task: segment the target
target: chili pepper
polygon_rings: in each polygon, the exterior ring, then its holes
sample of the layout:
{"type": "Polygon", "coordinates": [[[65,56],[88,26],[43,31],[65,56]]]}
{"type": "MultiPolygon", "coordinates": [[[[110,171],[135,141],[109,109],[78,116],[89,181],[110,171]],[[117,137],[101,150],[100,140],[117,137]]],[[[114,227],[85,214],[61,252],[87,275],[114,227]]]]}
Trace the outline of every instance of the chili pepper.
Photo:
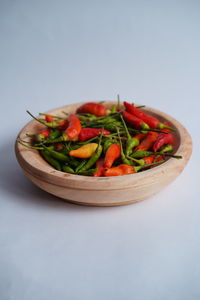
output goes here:
{"type": "Polygon", "coordinates": [[[84,160],[81,162],[80,163],[77,167],[76,166],[75,173],[78,173],[81,168],[87,163],[87,160],[84,160]]]}
{"type": "Polygon", "coordinates": [[[53,131],[52,131],[48,137],[48,139],[53,140],[51,139],[59,138],[57,137],[61,136],[61,132],[59,130],[55,130],[53,131]]]}
{"type": "Polygon", "coordinates": [[[138,159],[133,158],[129,157],[129,158],[141,166],[143,166],[149,164],[150,164],[154,161],[155,155],[149,155],[151,156],[144,157],[138,160],[138,159]]]}
{"type": "Polygon", "coordinates": [[[120,145],[116,143],[115,143],[111,145],[110,146],[107,150],[105,156],[104,163],[104,167],[107,168],[111,168],[115,160],[120,157],[121,154],[120,145]]]}
{"type": "Polygon", "coordinates": [[[114,142],[115,144],[115,140],[108,138],[106,138],[106,139],[103,146],[103,151],[105,154],[107,150],[114,142]]]}
{"type": "Polygon", "coordinates": [[[72,114],[70,114],[68,118],[69,124],[67,128],[64,132],[64,133],[66,136],[66,140],[73,140],[77,139],[79,134],[80,134],[81,130],[81,125],[80,121],[76,115],[72,114]]]}
{"type": "Polygon", "coordinates": [[[167,128],[171,130],[175,130],[174,129],[167,126],[163,123],[160,123],[158,119],[143,112],[137,108],[133,105],[127,102],[124,102],[124,105],[126,109],[126,111],[137,117],[142,120],[152,128],[154,129],[158,128],[159,129],[167,128]]]}
{"type": "Polygon", "coordinates": [[[49,128],[48,129],[44,129],[39,131],[36,135],[36,137],[35,135],[36,141],[41,142],[49,137],[51,132],[49,128]]]}
{"type": "Polygon", "coordinates": [[[54,119],[51,115],[47,114],[45,116],[45,121],[48,122],[53,122],[54,120],[54,119]]]}
{"type": "Polygon", "coordinates": [[[96,116],[92,114],[86,114],[84,115],[80,115],[78,116],[80,121],[83,123],[85,122],[89,122],[97,120],[99,117],[96,116]]]}
{"type": "Polygon", "coordinates": [[[124,119],[130,124],[136,128],[141,129],[149,129],[148,123],[147,125],[145,122],[134,115],[129,113],[129,112],[124,111],[123,114],[124,119]]]}
{"type": "Polygon", "coordinates": [[[166,153],[162,151],[158,152],[148,151],[144,151],[140,150],[142,151],[136,151],[131,154],[131,157],[134,158],[140,158],[147,157],[151,155],[162,155],[171,157],[178,158],[178,159],[182,158],[182,156],[170,154],[171,153],[166,153]]]}
{"type": "Polygon", "coordinates": [[[96,162],[96,169],[97,169],[95,173],[92,175],[95,177],[99,177],[103,176],[104,166],[104,160],[105,159],[101,158],[96,162]]]}
{"type": "Polygon", "coordinates": [[[90,102],[86,103],[79,107],[76,112],[79,113],[88,113],[96,115],[98,117],[105,116],[107,112],[107,108],[102,104],[97,103],[93,102],[90,102]]]}
{"type": "Polygon", "coordinates": [[[160,152],[165,152],[163,153],[168,152],[174,151],[173,150],[173,146],[171,145],[167,145],[169,144],[165,145],[160,148],[160,152]]]}
{"type": "Polygon", "coordinates": [[[107,177],[116,176],[120,176],[130,174],[136,173],[134,172],[134,168],[131,166],[126,164],[122,164],[116,167],[108,168],[104,169],[104,176],[107,177]]]}
{"type": "Polygon", "coordinates": [[[142,167],[143,166],[131,166],[126,164],[123,164],[119,165],[119,166],[106,169],[104,169],[104,175],[105,177],[118,176],[126,175],[135,173],[139,171],[142,167]]]}
{"type": "Polygon", "coordinates": [[[62,120],[57,120],[58,125],[58,129],[62,131],[66,130],[69,124],[69,123],[68,119],[60,119],[62,120]]]}
{"type": "Polygon", "coordinates": [[[62,167],[62,171],[66,172],[67,173],[74,174],[74,170],[70,167],[66,165],[63,165],[62,167]]]}
{"type": "Polygon", "coordinates": [[[70,156],[73,156],[78,158],[82,158],[87,159],[85,158],[90,158],[96,150],[98,146],[98,144],[96,143],[90,143],[85,145],[84,145],[79,148],[75,150],[71,150],[69,153],[70,156]]]}
{"type": "Polygon", "coordinates": [[[44,125],[49,128],[57,128],[58,127],[58,123],[55,121],[51,122],[47,122],[42,119],[39,119],[37,118],[33,115],[27,110],[27,113],[34,119],[44,125]]]}
{"type": "Polygon", "coordinates": [[[122,145],[121,138],[119,133],[119,129],[117,127],[117,131],[119,139],[121,153],[121,157],[123,164],[132,165],[131,161],[127,159],[124,153],[122,145]]]}
{"type": "Polygon", "coordinates": [[[119,166],[107,169],[104,169],[104,175],[105,177],[116,176],[126,175],[136,173],[142,169],[143,168],[151,167],[152,165],[156,165],[161,163],[164,161],[161,161],[153,163],[142,165],[144,166],[132,166],[124,164],[119,165],[119,166]]]}
{"type": "Polygon", "coordinates": [[[153,132],[149,131],[146,136],[136,148],[135,151],[148,150],[152,147],[156,140],[158,136],[158,133],[157,132],[153,132]]]}
{"type": "Polygon", "coordinates": [[[65,162],[69,162],[70,158],[68,157],[64,154],[54,150],[50,149],[50,148],[43,145],[43,149],[44,148],[46,152],[48,152],[50,156],[51,156],[59,161],[65,162]]]}
{"type": "Polygon", "coordinates": [[[87,162],[80,170],[79,172],[82,172],[90,169],[96,162],[100,157],[102,152],[101,139],[102,141],[102,131],[101,134],[99,141],[98,146],[96,150],[87,162]]]}
{"type": "Polygon", "coordinates": [[[93,176],[97,170],[96,167],[95,169],[91,169],[83,171],[79,171],[78,175],[79,173],[79,175],[88,176],[93,176]]]}
{"type": "Polygon", "coordinates": [[[168,134],[161,133],[157,138],[153,146],[153,151],[155,152],[159,151],[157,150],[164,145],[168,144],[173,145],[174,143],[174,138],[172,134],[170,133],[166,133],[168,134]]]}
{"type": "Polygon", "coordinates": [[[122,116],[123,115],[120,115],[122,122],[123,123],[127,138],[126,142],[126,146],[125,155],[127,156],[131,154],[132,150],[135,146],[139,145],[139,140],[137,138],[133,137],[132,138],[129,132],[125,122],[122,116]]]}
{"type": "Polygon", "coordinates": [[[50,156],[49,152],[45,150],[41,150],[41,154],[48,163],[58,170],[61,171],[61,166],[59,162],[55,159],[50,156]]]}
{"type": "Polygon", "coordinates": [[[92,138],[100,135],[101,133],[102,130],[103,132],[103,135],[107,135],[110,134],[110,131],[104,129],[104,130],[101,129],[103,128],[82,128],[80,133],[78,137],[79,141],[81,141],[82,142],[92,138]]]}

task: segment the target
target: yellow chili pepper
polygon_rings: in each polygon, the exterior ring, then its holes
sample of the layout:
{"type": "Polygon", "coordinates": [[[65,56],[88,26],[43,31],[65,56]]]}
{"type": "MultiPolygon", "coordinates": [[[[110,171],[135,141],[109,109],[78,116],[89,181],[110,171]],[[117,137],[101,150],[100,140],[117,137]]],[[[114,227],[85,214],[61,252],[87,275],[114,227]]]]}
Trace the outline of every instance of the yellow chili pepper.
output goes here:
{"type": "Polygon", "coordinates": [[[91,157],[96,150],[98,146],[98,144],[96,143],[91,143],[84,145],[77,149],[73,150],[72,149],[69,153],[70,156],[73,156],[79,158],[84,158],[86,159],[91,157]]]}

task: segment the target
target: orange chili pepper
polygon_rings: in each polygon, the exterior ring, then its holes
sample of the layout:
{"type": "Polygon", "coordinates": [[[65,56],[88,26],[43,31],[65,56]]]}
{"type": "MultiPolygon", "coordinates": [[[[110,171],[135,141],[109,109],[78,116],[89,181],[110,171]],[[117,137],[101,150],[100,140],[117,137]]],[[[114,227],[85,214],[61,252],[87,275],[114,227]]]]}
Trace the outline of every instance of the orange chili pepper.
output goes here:
{"type": "Polygon", "coordinates": [[[95,177],[99,177],[103,176],[104,168],[104,159],[102,158],[98,160],[96,164],[97,171],[92,175],[95,177]]]}
{"type": "Polygon", "coordinates": [[[156,140],[159,134],[159,133],[151,131],[149,131],[146,136],[136,148],[135,151],[144,151],[148,150],[152,147],[156,140]]]}
{"type": "Polygon", "coordinates": [[[120,157],[121,154],[120,145],[116,143],[112,144],[111,144],[107,150],[105,155],[104,166],[106,168],[111,168],[115,160],[120,157]]]}
{"type": "Polygon", "coordinates": [[[131,174],[135,173],[134,167],[129,165],[123,164],[120,165],[116,167],[104,169],[104,176],[106,177],[115,176],[119,176],[124,175],[131,174]]]}

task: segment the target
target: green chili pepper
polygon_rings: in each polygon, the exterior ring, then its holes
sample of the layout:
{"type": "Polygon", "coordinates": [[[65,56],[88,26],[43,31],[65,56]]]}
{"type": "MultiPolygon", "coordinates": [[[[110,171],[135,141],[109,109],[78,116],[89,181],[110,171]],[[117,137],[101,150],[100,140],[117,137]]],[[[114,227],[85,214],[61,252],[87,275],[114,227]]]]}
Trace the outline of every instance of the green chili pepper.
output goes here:
{"type": "Polygon", "coordinates": [[[56,143],[66,142],[67,141],[67,137],[64,133],[63,135],[57,138],[44,140],[43,144],[47,144],[56,143]]]}
{"type": "Polygon", "coordinates": [[[165,152],[169,152],[173,151],[173,146],[169,144],[165,145],[160,148],[160,152],[165,153],[165,152]]]}
{"type": "Polygon", "coordinates": [[[121,158],[123,163],[125,164],[132,165],[132,162],[126,158],[126,157],[123,150],[121,139],[119,132],[118,126],[116,129],[117,129],[118,137],[119,137],[119,141],[121,152],[121,158]]]}
{"type": "Polygon", "coordinates": [[[97,168],[93,169],[90,169],[85,171],[81,171],[77,174],[87,176],[92,176],[97,170],[97,168]]]}
{"type": "Polygon", "coordinates": [[[62,169],[63,171],[67,173],[74,174],[74,171],[70,166],[64,165],[63,164],[62,169]]]}
{"type": "Polygon", "coordinates": [[[81,168],[86,164],[87,160],[84,160],[76,167],[75,172],[76,173],[78,173],[81,168]]]}
{"type": "Polygon", "coordinates": [[[50,156],[49,152],[45,150],[41,150],[41,154],[48,163],[58,170],[61,171],[61,166],[59,162],[55,159],[50,156]]]}
{"type": "Polygon", "coordinates": [[[146,151],[137,151],[133,152],[130,156],[133,158],[140,158],[147,157],[151,155],[160,155],[172,157],[180,159],[181,157],[182,159],[182,156],[174,155],[173,155],[169,153],[160,152],[146,151]]]}
{"type": "Polygon", "coordinates": [[[132,153],[132,149],[136,146],[139,145],[139,140],[133,137],[133,139],[131,136],[129,132],[123,117],[124,116],[120,115],[122,121],[126,134],[127,138],[126,145],[125,155],[128,156],[132,153]]]}
{"type": "Polygon", "coordinates": [[[60,152],[50,149],[48,149],[50,148],[43,145],[43,147],[49,154],[51,156],[59,161],[65,162],[69,162],[70,160],[71,159],[64,154],[60,152]]]}
{"type": "Polygon", "coordinates": [[[61,136],[62,132],[61,134],[61,131],[57,130],[55,130],[51,132],[49,136],[46,140],[48,143],[48,140],[52,140],[57,138],[61,136]]]}

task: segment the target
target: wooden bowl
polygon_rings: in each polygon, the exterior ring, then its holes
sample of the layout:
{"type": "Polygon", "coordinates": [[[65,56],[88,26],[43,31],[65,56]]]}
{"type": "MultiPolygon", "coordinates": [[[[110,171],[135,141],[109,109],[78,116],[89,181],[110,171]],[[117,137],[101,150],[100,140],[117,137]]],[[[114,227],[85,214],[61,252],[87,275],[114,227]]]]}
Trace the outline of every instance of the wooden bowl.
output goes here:
{"type": "MultiPolygon", "coordinates": [[[[150,113],[154,116],[158,117],[160,121],[167,121],[176,128],[175,139],[175,154],[184,156],[182,159],[169,158],[167,161],[160,165],[136,174],[113,177],[89,177],[64,173],[56,170],[52,167],[42,158],[37,150],[32,150],[28,149],[16,142],[15,149],[17,159],[25,174],[34,184],[51,194],[55,195],[68,201],[84,205],[103,206],[112,206],[133,203],[148,198],[161,190],[176,178],[182,171],[190,158],[192,150],[192,141],[190,136],[186,129],[175,119],[168,115],[155,109],[148,107],[142,110],[150,113]]],[[[26,133],[36,132],[44,126],[33,119],[23,128],[19,134],[23,140],[29,141],[29,137],[26,137],[26,133]]],[[[49,113],[61,115],[63,110],[69,113],[74,112],[83,103],[79,103],[66,106],[49,111],[49,113]]],[[[115,102],[107,101],[105,105],[110,106],[115,102]]]]}

